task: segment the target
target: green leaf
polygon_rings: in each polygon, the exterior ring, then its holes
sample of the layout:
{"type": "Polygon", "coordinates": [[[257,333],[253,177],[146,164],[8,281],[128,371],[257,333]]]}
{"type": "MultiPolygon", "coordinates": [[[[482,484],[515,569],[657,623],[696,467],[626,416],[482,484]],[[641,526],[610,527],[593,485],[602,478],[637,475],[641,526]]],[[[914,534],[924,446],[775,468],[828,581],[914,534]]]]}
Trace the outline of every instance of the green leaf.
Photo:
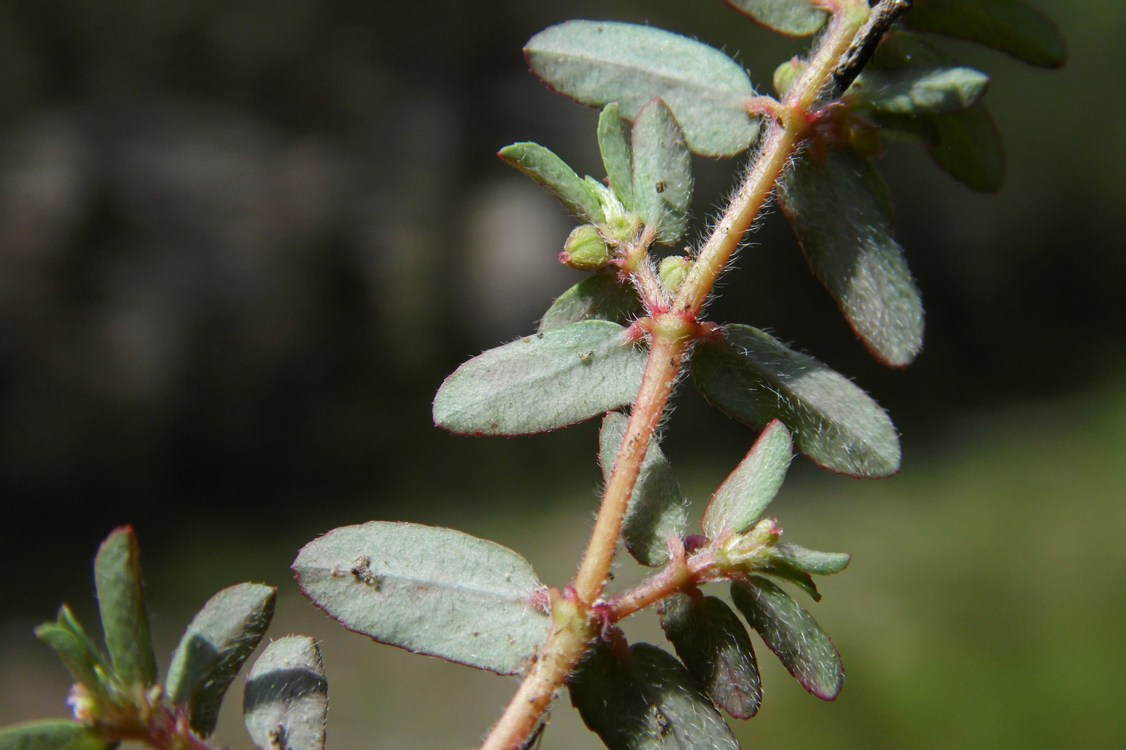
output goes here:
{"type": "Polygon", "coordinates": [[[287,636],[269,644],[249,671],[244,694],[244,720],[254,744],[262,750],[323,750],[328,706],[328,685],[324,675],[320,651],[313,639],[303,636],[287,636]]]}
{"type": "Polygon", "coordinates": [[[683,235],[687,227],[692,188],[691,159],[680,128],[672,112],[662,99],[656,98],[642,108],[634,123],[632,136],[633,152],[633,191],[637,211],[646,225],[656,228],[657,241],[664,244],[673,244],[683,235]]]}
{"type": "Polygon", "coordinates": [[[965,110],[974,105],[985,93],[990,79],[986,74],[968,67],[946,67],[938,68],[919,67],[894,70],[870,69],[861,74],[849,90],[849,96],[874,109],[885,113],[905,115],[926,114],[941,114],[965,110]]]}
{"type": "Polygon", "coordinates": [[[437,392],[433,407],[434,423],[453,433],[473,435],[520,435],[540,433],[568,426],[631,403],[639,389],[647,357],[645,350],[634,343],[624,327],[606,321],[588,320],[529,336],[474,357],[448,377],[437,392]]]}
{"type": "Polygon", "coordinates": [[[921,297],[908,268],[901,246],[894,240],[891,213],[885,184],[867,159],[850,149],[834,147],[823,156],[807,149],[783,177],[778,201],[796,234],[811,270],[839,306],[851,326],[873,355],[888,365],[900,367],[911,363],[922,347],[924,322],[921,297]]]}
{"type": "Polygon", "coordinates": [[[539,332],[546,332],[558,329],[583,320],[605,320],[621,325],[627,325],[644,313],[638,294],[632,286],[621,282],[616,274],[604,273],[591,276],[572,287],[557,298],[545,314],[539,326],[539,332]]]}
{"type": "Polygon", "coordinates": [[[771,548],[771,556],[774,560],[783,563],[803,572],[818,575],[830,575],[838,573],[845,569],[851,560],[851,555],[847,553],[834,553],[811,550],[794,544],[780,543],[771,548]]]}
{"type": "MultiPolygon", "coordinates": [[[[670,559],[669,540],[682,537],[687,529],[688,508],[669,463],[654,441],[648,448],[630,500],[622,530],[622,534],[629,552],[642,564],[650,566],[664,565],[670,559]]],[[[599,458],[604,481],[608,481],[627,429],[629,418],[618,412],[610,412],[605,417],[601,428],[599,458]]]]}
{"type": "Polygon", "coordinates": [[[912,7],[903,17],[906,26],[917,31],[936,33],[980,43],[1013,56],[1027,63],[1043,67],[1058,67],[1064,64],[1067,58],[1066,42],[1056,25],[1044,14],[1025,0],[914,0],[912,7]]]}
{"type": "Polygon", "coordinates": [[[98,691],[102,683],[102,676],[110,672],[100,651],[65,604],[60,610],[56,623],[46,623],[36,628],[35,633],[38,639],[53,649],[76,681],[98,691]]]}
{"type": "Polygon", "coordinates": [[[650,644],[637,644],[623,654],[600,641],[569,681],[572,702],[589,728],[596,733],[610,750],[722,750],[726,748],[737,750],[739,746],[726,723],[684,667],[671,655],[650,644]]]}
{"type": "Polygon", "coordinates": [[[793,456],[793,447],[790,432],[780,421],[774,420],[768,423],[745,458],[714,493],[705,511],[702,522],[703,531],[712,540],[718,539],[726,532],[740,534],[749,530],[762,515],[779,491],[793,456]]]}
{"type": "Polygon", "coordinates": [[[937,142],[927,144],[927,149],[936,163],[955,178],[978,192],[996,192],[1002,187],[1006,170],[1004,149],[1002,139],[987,108],[981,103],[963,112],[934,117],[933,121],[937,127],[937,142]]]}
{"type": "Polygon", "coordinates": [[[694,598],[681,593],[662,600],[659,609],[662,627],[681,660],[717,706],[736,718],[747,719],[755,715],[761,703],[762,691],[757,662],[747,631],[736,615],[722,600],[712,597],[694,598]]]}
{"type": "Polygon", "coordinates": [[[192,729],[205,738],[214,731],[223,697],[239,670],[261,640],[272,618],[276,600],[276,588],[260,584],[244,583],[224,589],[211,598],[193,619],[175,650],[165,683],[167,696],[172,705],[186,705],[192,729]]]}
{"type": "Polygon", "coordinates": [[[401,648],[504,674],[520,673],[546,640],[552,626],[546,590],[524,558],[501,546],[454,530],[403,523],[370,522],[360,525],[338,528],[304,546],[293,565],[302,591],[318,606],[349,629],[401,648]]]}
{"type": "Polygon", "coordinates": [[[747,15],[758,24],[788,36],[801,37],[812,35],[819,31],[827,22],[830,14],[811,0],[725,0],[731,7],[747,15]]]}
{"type": "Polygon", "coordinates": [[[752,575],[749,580],[733,582],[731,588],[732,600],[751,626],[775,654],[786,668],[808,692],[825,700],[833,700],[838,696],[843,684],[844,673],[839,654],[828,637],[808,612],[777,586],[768,580],[752,575]]]}
{"type": "Polygon", "coordinates": [[[763,331],[741,324],[726,327],[726,342],[705,341],[698,345],[692,360],[695,383],[707,400],[733,418],[754,427],[764,428],[773,418],[781,421],[791,430],[796,447],[821,466],[844,474],[870,478],[888,476],[899,470],[900,450],[897,433],[886,413],[864,392],[847,379],[812,357],[793,351],[763,331]]]}
{"type": "Polygon", "coordinates": [[[33,721],[6,727],[0,730],[0,750],[110,750],[116,747],[117,743],[103,740],[94,729],[73,721],[59,719],[33,721]]]}
{"type": "Polygon", "coordinates": [[[746,114],[746,102],[756,94],[743,67],[716,49],[670,32],[638,25],[611,22],[571,21],[547,28],[529,40],[525,52],[533,72],[559,92],[588,105],[600,107],[617,101],[625,118],[634,120],[649,101],[660,96],[675,114],[691,151],[706,156],[732,156],[746,150],[758,135],[759,121],[746,114]]]}
{"type": "Polygon", "coordinates": [[[633,188],[633,171],[629,138],[623,119],[620,105],[616,102],[612,102],[603,109],[598,122],[598,139],[601,156],[612,189],[627,210],[635,210],[633,188]]]}
{"type": "Polygon", "coordinates": [[[132,527],[117,528],[102,544],[95,558],[95,583],[104,636],[115,674],[126,686],[135,684],[152,685],[156,680],[156,665],[145,606],[138,544],[132,527]]]}
{"type": "Polygon", "coordinates": [[[530,177],[558,198],[574,216],[585,222],[600,224],[606,220],[598,197],[590,183],[583,179],[559,157],[545,147],[529,142],[520,142],[508,146],[497,152],[500,157],[530,177]]]}

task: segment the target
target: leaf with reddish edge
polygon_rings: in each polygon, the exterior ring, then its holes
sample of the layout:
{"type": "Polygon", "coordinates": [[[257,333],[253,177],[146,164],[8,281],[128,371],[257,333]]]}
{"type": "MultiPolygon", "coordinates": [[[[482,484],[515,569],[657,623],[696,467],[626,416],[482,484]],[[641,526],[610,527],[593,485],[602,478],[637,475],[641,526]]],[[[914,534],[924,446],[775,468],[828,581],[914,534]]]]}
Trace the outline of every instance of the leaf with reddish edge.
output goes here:
{"type": "Polygon", "coordinates": [[[718,598],[677,594],[662,600],[659,606],[661,624],[682,662],[716,705],[735,718],[746,719],[756,715],[762,700],[761,680],[754,651],[745,627],[728,605],[718,598]]]}
{"type": "Polygon", "coordinates": [[[760,25],[787,36],[796,37],[803,37],[815,34],[826,24],[830,16],[829,12],[813,0],[725,0],[731,7],[744,14],[760,25]]]}
{"type": "Polygon", "coordinates": [[[903,17],[904,25],[916,31],[935,33],[979,43],[1010,55],[1032,65],[1051,68],[1063,66],[1067,58],[1067,44],[1057,26],[1044,14],[1026,0],[914,0],[912,7],[903,17]]]}
{"type": "Polygon", "coordinates": [[[726,532],[740,534],[750,529],[761,517],[780,489],[793,456],[793,450],[790,432],[780,421],[774,420],[768,423],[744,459],[714,493],[704,513],[702,527],[708,538],[717,539],[726,532]]]}
{"type": "Polygon", "coordinates": [[[50,719],[21,723],[0,729],[0,750],[111,750],[117,747],[119,743],[103,739],[96,729],[74,721],[59,719],[50,719]]]}
{"type": "Polygon", "coordinates": [[[578,423],[633,402],[640,387],[647,355],[624,327],[603,320],[587,320],[532,335],[485,352],[465,363],[445,380],[434,399],[433,414],[436,425],[453,433],[469,435],[527,435],[549,431],[578,423]]]}
{"type": "Polygon", "coordinates": [[[152,685],[156,680],[157,671],[144,597],[139,548],[133,528],[126,526],[114,530],[100,546],[95,559],[95,582],[99,608],[105,640],[115,674],[126,685],[152,685]]]}
{"type": "Polygon", "coordinates": [[[166,694],[170,703],[187,707],[191,728],[203,737],[209,736],[215,729],[222,700],[229,686],[246,660],[258,645],[272,618],[276,600],[276,588],[262,584],[244,583],[226,588],[213,596],[193,618],[175,650],[165,683],[166,694]]]}
{"type": "Polygon", "coordinates": [[[676,658],[655,646],[643,643],[628,647],[623,640],[613,644],[599,641],[571,677],[568,684],[572,701],[586,725],[600,737],[609,750],[738,750],[739,745],[722,717],[682,664],[676,658]]]}
{"type": "Polygon", "coordinates": [[[545,332],[565,327],[570,324],[584,320],[605,320],[625,326],[645,313],[637,293],[631,285],[624,283],[613,273],[597,273],[585,279],[569,289],[557,298],[545,314],[539,326],[539,332],[545,332]]]}
{"type": "Polygon", "coordinates": [[[809,693],[825,700],[834,700],[839,694],[843,684],[844,672],[838,651],[811,615],[780,588],[767,579],[752,575],[747,581],[734,581],[731,586],[732,601],[742,613],[747,621],[786,668],[809,693]]]}
{"type": "Polygon", "coordinates": [[[625,118],[632,121],[653,98],[661,96],[675,115],[690,150],[705,156],[732,156],[746,150],[758,135],[759,121],[746,113],[747,102],[757,95],[744,68],[717,49],[670,32],[634,24],[578,20],[555,25],[533,36],[524,50],[533,72],[557,91],[584,104],[600,107],[617,101],[625,118]]]}
{"type": "MultiPolygon", "coordinates": [[[[621,532],[628,550],[642,564],[650,566],[663,565],[670,560],[669,541],[683,536],[687,527],[688,507],[669,463],[654,441],[649,446],[631,496],[621,532]]],[[[599,460],[604,480],[608,482],[628,426],[628,417],[618,412],[610,412],[605,416],[600,434],[599,460]]]]}
{"type": "Polygon", "coordinates": [[[293,565],[301,590],[319,607],[349,629],[390,645],[503,674],[520,673],[546,640],[552,626],[546,589],[523,558],[503,546],[453,530],[407,523],[371,522],[335,529],[304,546],[293,565]]]}
{"type": "Polygon", "coordinates": [[[854,476],[872,478],[888,476],[899,470],[901,455],[898,436],[887,414],[855,384],[816,359],[787,348],[767,333],[749,326],[735,324],[725,327],[725,340],[702,340],[695,350],[692,363],[694,382],[707,400],[729,416],[753,427],[763,427],[776,418],[791,430],[796,448],[826,469],[854,476]]]}
{"type": "Polygon", "coordinates": [[[328,704],[328,689],[319,648],[312,638],[304,636],[287,636],[269,644],[248,672],[244,696],[244,720],[251,738],[260,750],[324,750],[328,704]]]}
{"type": "Polygon", "coordinates": [[[858,336],[878,359],[891,366],[902,367],[911,363],[922,347],[924,320],[921,296],[909,270],[902,248],[895,239],[886,186],[868,159],[846,147],[835,147],[822,154],[810,149],[802,153],[780,182],[779,203],[798,239],[810,269],[834,299],[858,336]]]}

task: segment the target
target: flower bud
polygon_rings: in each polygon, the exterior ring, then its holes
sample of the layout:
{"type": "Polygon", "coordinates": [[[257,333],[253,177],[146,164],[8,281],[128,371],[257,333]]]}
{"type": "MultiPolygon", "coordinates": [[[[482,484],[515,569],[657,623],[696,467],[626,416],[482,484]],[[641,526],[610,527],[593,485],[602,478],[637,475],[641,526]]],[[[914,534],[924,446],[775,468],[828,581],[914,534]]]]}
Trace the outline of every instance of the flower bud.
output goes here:
{"type": "Polygon", "coordinates": [[[776,92],[779,97],[784,97],[792,86],[801,76],[805,71],[808,66],[807,62],[795,56],[789,61],[783,63],[776,68],[773,75],[773,84],[776,92]]]}
{"type": "Polygon", "coordinates": [[[691,262],[686,256],[670,256],[661,260],[658,271],[659,277],[664,288],[669,294],[675,294],[691,267],[691,262]]]}
{"type": "Polygon", "coordinates": [[[612,257],[611,251],[601,234],[598,228],[592,225],[582,225],[574,229],[567,238],[560,259],[565,265],[580,270],[592,271],[601,269],[608,265],[612,257]]]}

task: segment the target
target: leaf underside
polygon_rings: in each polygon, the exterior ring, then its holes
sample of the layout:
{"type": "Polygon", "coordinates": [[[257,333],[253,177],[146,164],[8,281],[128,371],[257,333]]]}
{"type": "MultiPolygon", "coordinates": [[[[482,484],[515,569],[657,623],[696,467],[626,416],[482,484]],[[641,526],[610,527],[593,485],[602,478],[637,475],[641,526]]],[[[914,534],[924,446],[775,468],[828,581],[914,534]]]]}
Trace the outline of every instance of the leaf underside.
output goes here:
{"type": "Polygon", "coordinates": [[[569,289],[556,299],[543,317],[539,326],[539,332],[552,331],[583,320],[604,320],[624,326],[643,315],[644,311],[637,293],[631,285],[621,282],[615,273],[598,273],[590,276],[569,289]]]}
{"type": "Polygon", "coordinates": [[[703,531],[711,539],[717,539],[726,532],[738,534],[749,530],[763,514],[780,489],[793,456],[790,431],[779,421],[775,420],[767,424],[746,457],[731,473],[714,493],[705,511],[702,522],[703,531]]]}
{"type": "Polygon", "coordinates": [[[620,105],[616,102],[612,102],[603,109],[598,122],[598,139],[601,157],[612,189],[627,210],[631,211],[635,210],[635,203],[632,184],[633,178],[633,170],[629,136],[622,114],[620,105]]]}
{"type": "Polygon", "coordinates": [[[610,750],[737,750],[739,746],[725,721],[687,671],[673,656],[650,644],[637,644],[622,655],[600,641],[569,680],[571,699],[587,726],[598,735],[610,750]]]}
{"type": "Polygon", "coordinates": [[[692,187],[691,159],[680,128],[672,112],[659,97],[643,107],[635,120],[632,133],[633,193],[636,208],[645,224],[656,228],[658,243],[671,244],[681,238],[687,228],[692,187]]]}
{"type": "Polygon", "coordinates": [[[747,15],[758,24],[785,35],[793,37],[805,37],[816,33],[825,25],[829,17],[829,13],[815,4],[812,0],[725,0],[730,6],[747,15]]]}
{"type": "Polygon", "coordinates": [[[901,248],[894,238],[886,187],[870,161],[849,148],[837,147],[822,155],[808,149],[783,176],[778,203],[793,227],[811,271],[824,286],[868,349],[885,364],[898,367],[910,365],[922,347],[924,322],[922,301],[901,248]]]}
{"type": "Polygon", "coordinates": [[[390,645],[503,674],[520,673],[549,635],[551,623],[545,588],[524,558],[501,546],[454,530],[407,523],[372,522],[335,529],[303,547],[293,565],[301,590],[320,608],[349,629],[390,645]]]}
{"type": "Polygon", "coordinates": [[[313,639],[303,636],[287,636],[269,644],[249,671],[244,694],[244,720],[251,738],[260,750],[323,750],[328,706],[328,692],[319,649],[313,639]]]}
{"type": "MultiPolygon", "coordinates": [[[[669,560],[669,539],[683,537],[687,527],[688,508],[671,466],[656,443],[651,443],[647,451],[632,494],[623,524],[622,535],[628,550],[642,565],[661,566],[669,560]]],[[[605,417],[600,434],[600,447],[599,458],[604,481],[608,481],[628,426],[628,418],[619,412],[610,412],[605,417]]]]}
{"type": "Polygon", "coordinates": [[[449,376],[438,391],[433,405],[434,423],[452,433],[472,435],[522,435],[539,433],[565,427],[633,402],[640,385],[646,360],[645,350],[631,342],[624,327],[606,321],[588,320],[525,337],[472,358],[449,376]]]}
{"type": "Polygon", "coordinates": [[[696,349],[692,362],[694,382],[707,400],[726,414],[753,427],[762,428],[775,418],[790,428],[797,449],[825,468],[848,475],[871,478],[889,476],[900,469],[899,437],[886,413],[856,385],[818,360],[790,349],[760,329],[738,324],[726,326],[726,341],[703,341],[696,349]]]}
{"type": "Polygon", "coordinates": [[[732,156],[747,149],[759,132],[759,121],[748,116],[744,105],[756,94],[744,69],[719,50],[670,32],[633,24],[579,20],[552,26],[533,37],[524,49],[532,71],[554,89],[585,104],[600,107],[617,101],[625,118],[633,120],[654,97],[662,97],[675,115],[691,151],[706,156],[732,156]]]}

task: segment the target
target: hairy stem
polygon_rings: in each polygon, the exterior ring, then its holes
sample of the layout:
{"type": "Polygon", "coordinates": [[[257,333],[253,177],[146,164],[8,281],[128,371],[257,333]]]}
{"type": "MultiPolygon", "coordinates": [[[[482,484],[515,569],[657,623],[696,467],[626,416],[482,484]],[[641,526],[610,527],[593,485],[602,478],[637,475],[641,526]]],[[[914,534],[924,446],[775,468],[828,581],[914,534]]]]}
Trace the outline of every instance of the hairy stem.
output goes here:
{"type": "MultiPolygon", "coordinates": [[[[574,600],[567,603],[591,614],[604,591],[626,512],[645,454],[656,432],[691,345],[701,331],[695,321],[717,281],[774,190],[774,186],[808,130],[811,114],[868,17],[867,3],[843,1],[820,40],[802,78],[791,88],[770,125],[753,165],[707,241],[678,292],[671,311],[652,318],[650,326],[650,350],[645,373],[615,465],[604,492],[601,507],[585,553],[573,583],[574,600]]],[[[532,737],[552,699],[589,648],[592,634],[590,617],[556,617],[556,627],[521,686],[482,746],[482,750],[518,750],[532,737]]],[[[645,594],[663,593],[667,588],[665,582],[645,594]]],[[[623,603],[619,613],[631,611],[635,602],[623,603]]],[[[649,595],[639,598],[649,603],[649,595]]]]}

